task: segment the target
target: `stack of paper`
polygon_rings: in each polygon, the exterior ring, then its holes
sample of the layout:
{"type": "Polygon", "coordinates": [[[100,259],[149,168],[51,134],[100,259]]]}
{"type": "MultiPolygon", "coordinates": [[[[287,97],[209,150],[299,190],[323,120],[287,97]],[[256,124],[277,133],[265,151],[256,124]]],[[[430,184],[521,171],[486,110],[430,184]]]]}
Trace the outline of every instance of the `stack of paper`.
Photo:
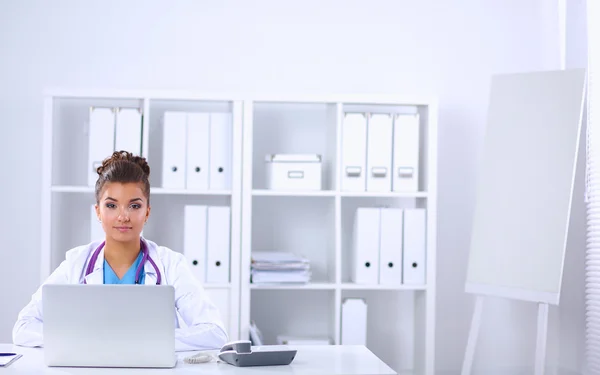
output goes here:
{"type": "Polygon", "coordinates": [[[331,345],[331,339],[327,337],[313,337],[281,335],[278,335],[276,338],[278,345],[331,345]]]}
{"type": "Polygon", "coordinates": [[[252,252],[252,258],[251,271],[252,283],[258,284],[261,283],[308,283],[311,277],[310,262],[306,259],[292,253],[280,252],[252,252]]]}

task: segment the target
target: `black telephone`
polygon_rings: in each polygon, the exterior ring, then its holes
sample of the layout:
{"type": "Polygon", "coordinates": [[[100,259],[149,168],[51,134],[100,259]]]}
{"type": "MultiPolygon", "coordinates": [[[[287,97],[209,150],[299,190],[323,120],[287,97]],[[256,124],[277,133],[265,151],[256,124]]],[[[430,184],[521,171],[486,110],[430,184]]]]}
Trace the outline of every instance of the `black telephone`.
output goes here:
{"type": "Polygon", "coordinates": [[[289,365],[295,357],[297,350],[293,349],[288,349],[284,346],[273,345],[257,346],[251,346],[251,341],[247,340],[240,340],[231,342],[224,345],[221,349],[218,355],[219,359],[230,364],[238,367],[255,366],[289,365]]]}

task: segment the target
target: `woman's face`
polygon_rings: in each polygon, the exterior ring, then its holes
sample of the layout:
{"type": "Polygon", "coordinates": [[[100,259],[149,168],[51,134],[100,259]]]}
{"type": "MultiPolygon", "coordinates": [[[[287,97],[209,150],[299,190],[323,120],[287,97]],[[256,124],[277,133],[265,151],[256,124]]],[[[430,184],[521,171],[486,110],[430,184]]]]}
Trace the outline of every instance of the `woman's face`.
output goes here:
{"type": "Polygon", "coordinates": [[[106,183],[103,188],[99,201],[96,205],[96,212],[108,239],[120,242],[126,242],[137,241],[150,214],[150,208],[142,189],[142,185],[138,183],[106,183]]]}

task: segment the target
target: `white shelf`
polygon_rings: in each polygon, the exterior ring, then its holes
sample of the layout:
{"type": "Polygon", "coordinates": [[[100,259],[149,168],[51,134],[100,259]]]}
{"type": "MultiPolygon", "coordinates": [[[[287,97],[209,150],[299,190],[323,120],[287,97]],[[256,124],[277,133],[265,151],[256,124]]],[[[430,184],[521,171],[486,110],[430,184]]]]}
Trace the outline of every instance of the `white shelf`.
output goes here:
{"type": "Polygon", "coordinates": [[[155,187],[151,187],[151,194],[176,195],[197,195],[220,196],[225,196],[233,194],[230,190],[201,190],[179,189],[170,189],[155,187]]]}
{"type": "Polygon", "coordinates": [[[379,290],[400,291],[414,291],[425,290],[428,288],[424,285],[376,285],[344,283],[340,285],[342,290],[362,290],[375,291],[379,290]]]}
{"type": "Polygon", "coordinates": [[[341,307],[344,300],[351,297],[364,298],[369,306],[368,331],[375,337],[390,337],[385,340],[367,340],[367,346],[400,373],[412,373],[411,369],[418,368],[425,374],[433,374],[433,356],[435,345],[435,293],[437,169],[437,106],[435,102],[419,102],[415,99],[386,101],[378,101],[374,96],[357,102],[337,97],[330,100],[315,100],[308,103],[301,100],[249,100],[244,103],[244,133],[241,271],[241,280],[250,280],[251,250],[292,252],[309,259],[313,278],[326,282],[303,284],[253,284],[242,281],[240,293],[242,308],[240,318],[241,338],[248,337],[249,321],[254,321],[263,332],[267,344],[278,334],[312,334],[331,337],[336,345],[341,343],[341,307]],[[360,191],[343,191],[342,150],[343,116],[345,111],[420,113],[419,191],[390,191],[360,191]],[[397,208],[423,208],[427,210],[426,279],[424,285],[361,285],[350,282],[353,218],[358,207],[382,207],[397,208]],[[281,191],[267,190],[264,154],[318,154],[323,157],[322,191],[281,191]],[[256,199],[252,197],[273,197],[256,199]],[[333,199],[314,199],[324,197],[333,199]]]}
{"type": "Polygon", "coordinates": [[[240,289],[239,251],[241,238],[241,164],[243,102],[231,97],[204,96],[200,94],[144,90],[136,93],[110,90],[56,90],[46,92],[44,98],[42,194],[42,209],[40,259],[40,278],[42,283],[64,259],[66,250],[89,242],[92,226],[97,223],[90,210],[96,187],[88,184],[90,135],[89,126],[90,107],[121,107],[138,108],[143,111],[140,144],[141,155],[147,159],[151,168],[150,180],[152,200],[152,217],[144,231],[148,239],[179,252],[185,252],[183,244],[183,219],[184,207],[189,204],[213,206],[227,206],[231,208],[229,281],[216,284],[203,284],[203,288],[219,309],[231,340],[239,339],[240,289]],[[200,190],[163,188],[161,182],[163,157],[164,125],[162,119],[165,111],[208,112],[229,112],[232,116],[231,178],[228,186],[223,190],[200,190]]]}
{"type": "MultiPolygon", "coordinates": [[[[177,189],[168,189],[157,187],[151,187],[151,194],[172,195],[190,195],[227,196],[233,193],[229,190],[199,190],[177,189]]],[[[78,193],[93,193],[95,190],[95,188],[90,186],[71,186],[55,185],[51,187],[51,192],[78,193]]]]}
{"type": "Polygon", "coordinates": [[[366,346],[401,374],[410,374],[412,365],[426,375],[434,374],[437,202],[437,102],[429,98],[369,95],[359,96],[308,95],[241,98],[237,95],[211,94],[195,91],[133,90],[54,90],[45,92],[44,108],[42,218],[40,260],[42,281],[58,265],[67,249],[86,240],[91,220],[89,206],[95,187],[86,185],[88,134],[84,128],[90,106],[136,107],[143,109],[142,152],[151,165],[151,194],[161,196],[154,201],[152,219],[146,230],[158,243],[182,252],[183,207],[187,204],[226,205],[231,207],[231,225],[230,281],[222,284],[203,284],[204,289],[223,313],[232,340],[248,340],[250,320],[256,321],[270,344],[278,334],[329,336],[336,345],[341,342],[341,307],[345,298],[364,298],[369,305],[368,326],[371,337],[366,346]],[[342,143],[344,111],[402,111],[417,110],[421,115],[420,166],[419,191],[407,192],[342,191],[342,143]],[[427,214],[426,285],[362,285],[351,283],[351,265],[352,219],[357,207],[371,207],[426,208],[427,214]],[[162,189],[160,180],[163,157],[163,130],[160,117],[168,110],[211,112],[224,110],[233,113],[233,184],[227,190],[162,189]],[[322,191],[267,190],[264,156],[273,153],[305,153],[322,155],[322,191]],[[263,251],[291,251],[310,259],[313,284],[250,284],[251,249],[263,251]]]}
{"type": "Polygon", "coordinates": [[[277,190],[255,189],[251,192],[255,196],[288,196],[295,197],[293,196],[302,197],[334,197],[336,194],[336,192],[331,190],[311,191],[277,190]]]}
{"type": "Polygon", "coordinates": [[[95,189],[93,188],[95,187],[87,186],[64,186],[56,185],[51,187],[51,191],[54,192],[78,193],[93,193],[95,189]]]}
{"type": "Polygon", "coordinates": [[[424,285],[377,285],[346,283],[339,284],[331,283],[290,284],[282,283],[272,283],[270,284],[250,284],[250,289],[255,290],[339,290],[379,291],[424,291],[428,288],[424,285]]]}
{"type": "Polygon", "coordinates": [[[227,283],[225,284],[204,284],[202,285],[204,289],[231,289],[232,285],[227,283]]]}
{"type": "Polygon", "coordinates": [[[330,283],[310,283],[308,284],[250,284],[250,288],[254,290],[336,290],[336,284],[330,283]]]}
{"type": "Polygon", "coordinates": [[[428,193],[423,191],[417,192],[356,192],[342,191],[339,196],[346,197],[369,198],[428,198],[428,193]]]}
{"type": "Polygon", "coordinates": [[[427,198],[428,193],[423,191],[417,192],[355,192],[330,190],[310,191],[286,190],[277,190],[255,189],[251,192],[253,196],[279,196],[302,197],[333,197],[338,196],[345,197],[368,198],[427,198]]]}

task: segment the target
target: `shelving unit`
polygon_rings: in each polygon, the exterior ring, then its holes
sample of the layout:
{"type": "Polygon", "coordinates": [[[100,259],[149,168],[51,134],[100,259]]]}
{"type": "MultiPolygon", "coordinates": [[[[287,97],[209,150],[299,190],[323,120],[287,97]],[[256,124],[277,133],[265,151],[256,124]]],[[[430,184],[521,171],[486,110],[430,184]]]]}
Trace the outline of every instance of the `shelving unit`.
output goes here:
{"type": "Polygon", "coordinates": [[[151,218],[144,232],[145,237],[176,251],[182,251],[183,207],[187,204],[231,206],[231,228],[230,283],[205,284],[207,291],[222,311],[231,340],[248,339],[251,320],[255,322],[264,335],[266,344],[274,344],[276,335],[328,336],[334,345],[341,343],[341,303],[348,297],[363,297],[368,303],[367,347],[398,372],[405,374],[434,374],[435,329],[437,185],[437,103],[429,99],[372,96],[274,97],[241,98],[234,95],[213,95],[195,92],[52,90],[45,95],[43,160],[41,278],[45,279],[64,258],[65,251],[75,246],[87,243],[90,224],[89,206],[94,202],[94,189],[86,184],[86,169],[88,136],[85,130],[89,106],[126,106],[138,108],[143,112],[142,155],[148,158],[151,169],[151,218]],[[344,191],[342,185],[342,148],[343,116],[346,111],[387,112],[417,111],[420,116],[420,165],[419,190],[414,192],[394,192],[344,191]],[[420,285],[362,285],[353,283],[350,279],[352,222],[357,207],[384,207],[425,208],[427,212],[426,284],[420,285]],[[197,190],[162,188],[160,179],[162,170],[162,136],[161,118],[166,110],[187,111],[229,111],[233,114],[232,188],[223,190],[197,190]],[[265,155],[279,153],[318,154],[322,156],[322,191],[274,191],[266,188],[265,155]],[[311,261],[312,278],[309,284],[251,284],[250,279],[252,251],[282,251],[299,253],[311,261]]]}
{"type": "Polygon", "coordinates": [[[100,91],[54,90],[46,92],[44,102],[44,121],[42,211],[42,232],[40,277],[43,282],[64,259],[67,250],[90,242],[90,206],[95,203],[94,187],[87,184],[87,173],[89,138],[89,112],[91,107],[119,107],[138,108],[142,114],[141,155],[148,159],[151,169],[150,177],[151,189],[151,216],[144,230],[144,236],[160,245],[183,253],[183,215],[185,205],[194,204],[231,207],[231,232],[230,278],[228,283],[205,283],[204,287],[213,301],[219,308],[232,340],[238,338],[239,326],[239,260],[241,209],[241,164],[242,104],[240,100],[199,95],[193,93],[100,91]],[[232,114],[232,175],[230,188],[224,190],[163,188],[161,184],[163,149],[163,127],[162,119],[166,111],[205,112],[228,112],[232,114]]]}
{"type": "Polygon", "coordinates": [[[242,220],[240,337],[248,338],[250,321],[254,321],[263,334],[266,344],[276,344],[276,335],[327,336],[336,344],[341,343],[341,303],[347,297],[363,297],[368,303],[367,346],[395,370],[402,373],[434,374],[435,279],[437,172],[437,107],[435,101],[408,98],[354,97],[331,97],[326,98],[254,98],[244,103],[243,207],[242,220]],[[416,111],[420,114],[420,175],[418,192],[344,191],[342,187],[342,147],[343,115],[345,111],[356,111],[398,113],[416,111]],[[352,221],[357,207],[426,208],[427,214],[426,284],[420,285],[362,285],[353,283],[350,278],[352,229],[352,221]],[[323,162],[322,191],[274,191],[265,189],[265,155],[279,153],[302,154],[321,154],[323,162]],[[282,251],[300,254],[311,261],[312,281],[307,284],[252,284],[250,276],[252,251],[282,251]]]}

